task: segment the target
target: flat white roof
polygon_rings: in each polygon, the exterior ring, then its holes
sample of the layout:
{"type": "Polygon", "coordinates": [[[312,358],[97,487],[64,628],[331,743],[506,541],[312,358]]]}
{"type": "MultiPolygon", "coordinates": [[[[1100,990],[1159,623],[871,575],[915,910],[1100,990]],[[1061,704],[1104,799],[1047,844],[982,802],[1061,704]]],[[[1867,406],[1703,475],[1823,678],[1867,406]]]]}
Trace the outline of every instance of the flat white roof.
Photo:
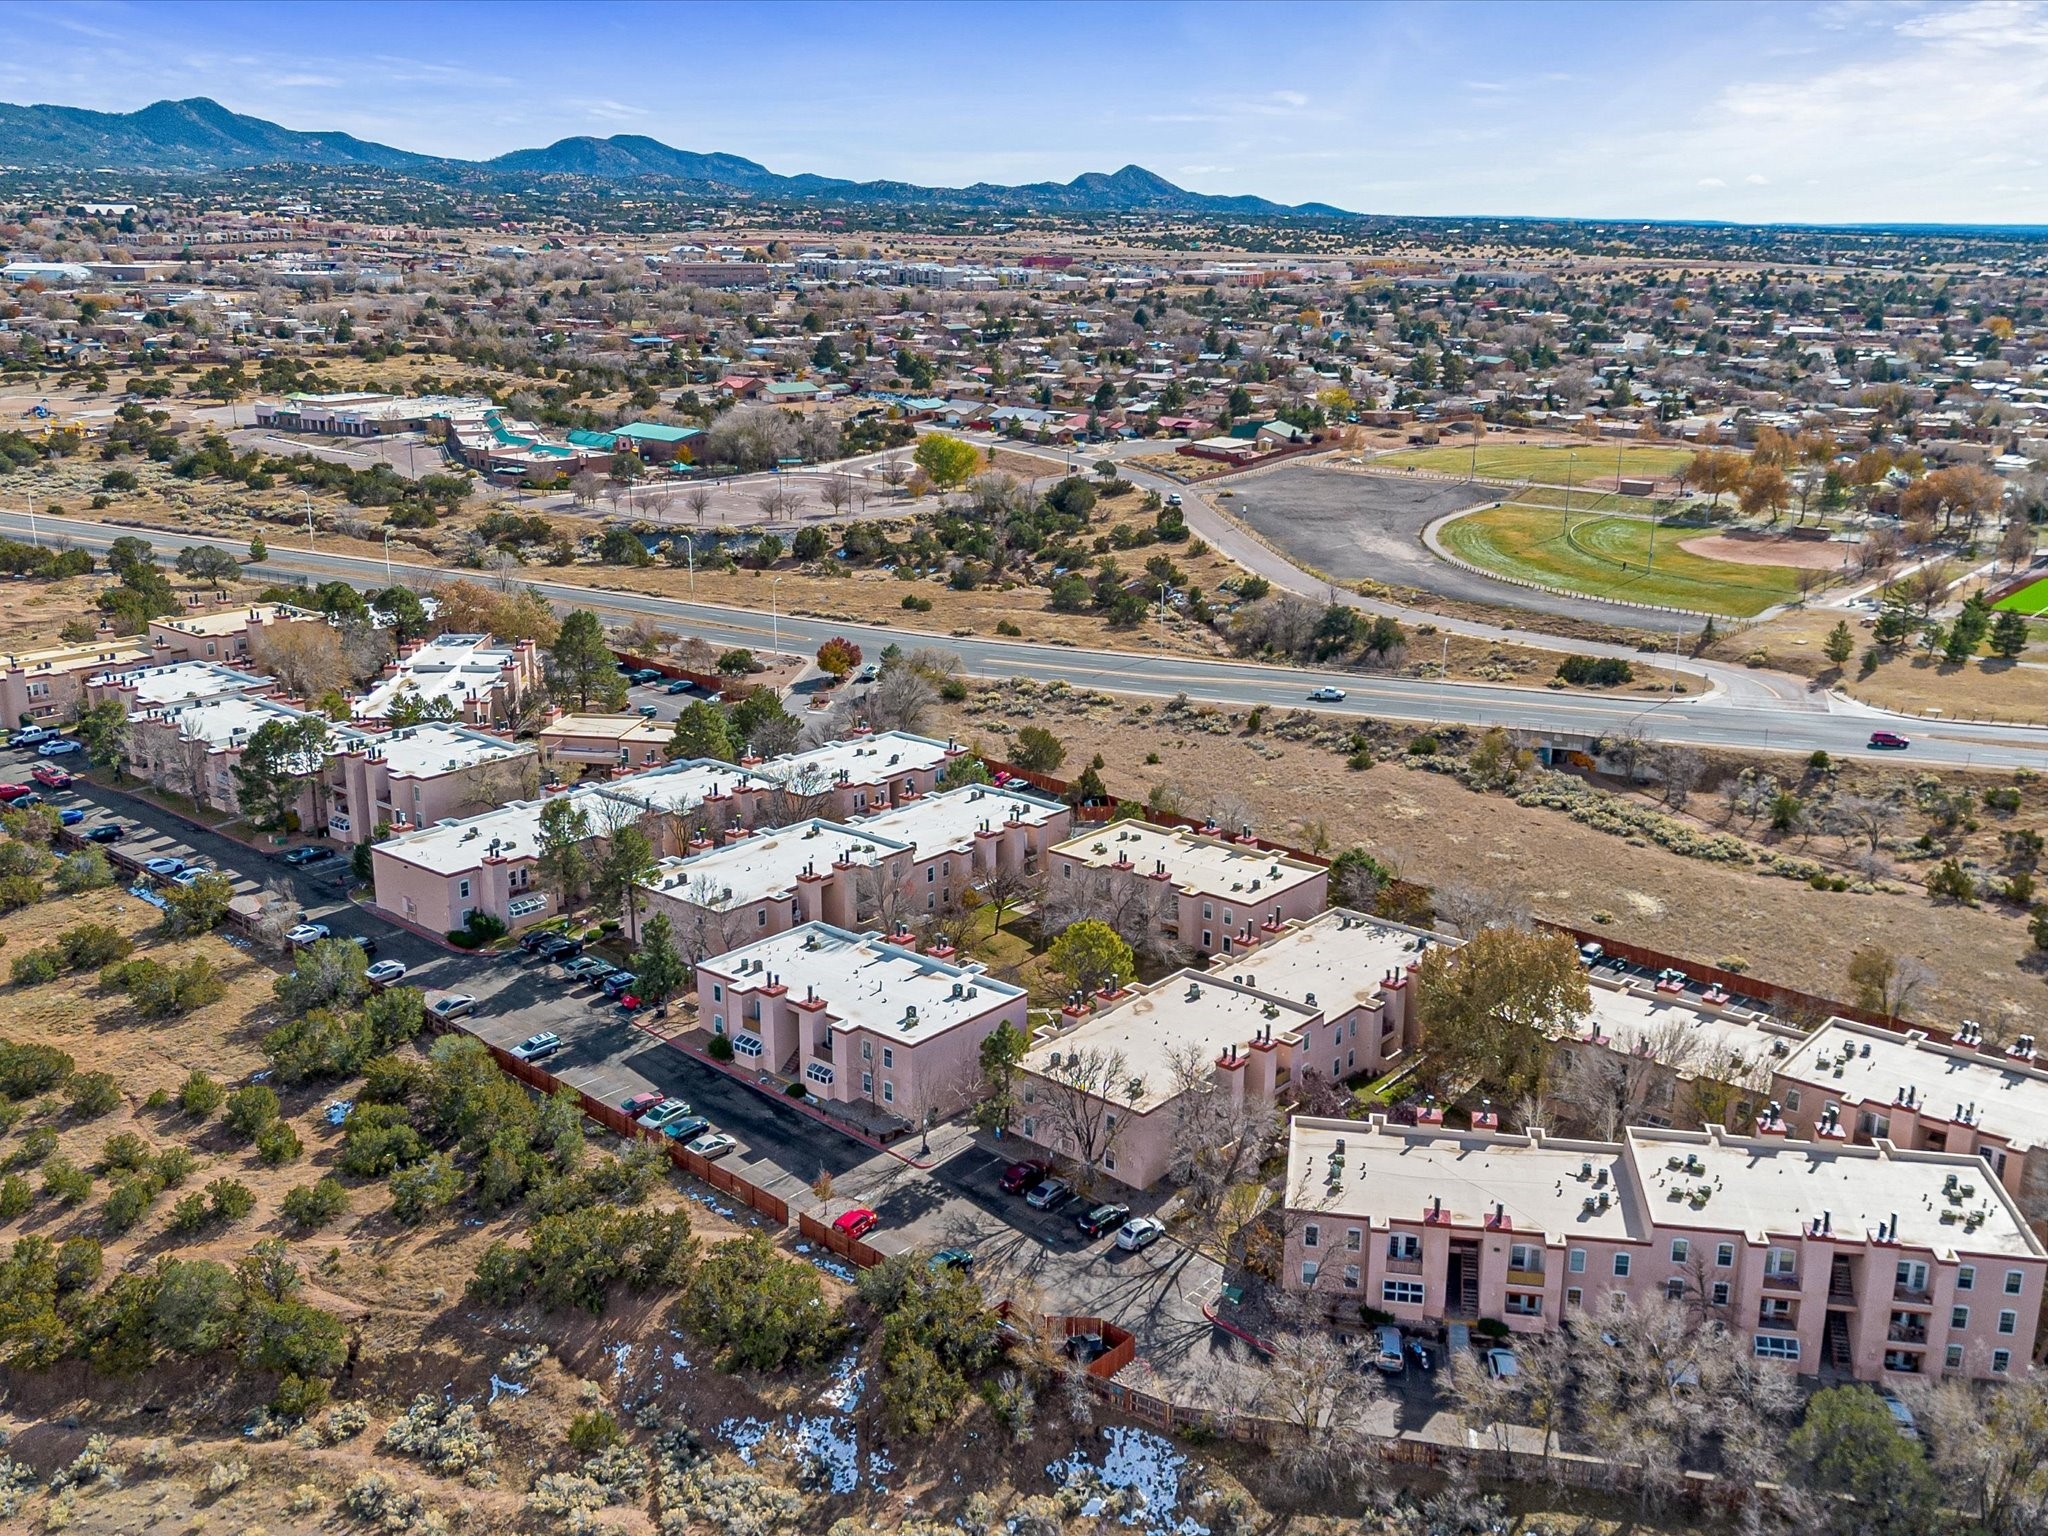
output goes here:
{"type": "Polygon", "coordinates": [[[911,1045],[987,1014],[1023,995],[1018,987],[989,978],[976,967],[951,964],[883,941],[875,934],[857,934],[815,921],[710,959],[703,963],[726,980],[733,992],[745,992],[769,985],[771,976],[794,997],[816,994],[838,1028],[859,1028],[911,1045]]]}
{"type": "Polygon", "coordinates": [[[1786,1046],[1798,1040],[1797,1033],[1754,1017],[1696,1004],[1679,995],[1657,993],[1647,985],[1621,984],[1596,975],[1588,977],[1591,1005],[1578,1033],[1581,1039],[1592,1040],[1597,1029],[1599,1043],[1624,1054],[1646,1049],[1682,1077],[1708,1076],[1724,1082],[1747,1083],[1774,1063],[1772,1044],[1786,1046]]]}
{"type": "Polygon", "coordinates": [[[673,725],[635,715],[577,714],[559,716],[539,733],[542,738],[589,737],[613,741],[640,740],[665,743],[673,734],[673,725]]]}
{"type": "Polygon", "coordinates": [[[1379,1223],[1421,1221],[1437,1201],[1450,1221],[1459,1226],[1481,1226],[1502,1206],[1514,1233],[1539,1240],[1581,1237],[1623,1241],[1648,1235],[1636,1230],[1625,1149],[1615,1144],[1502,1136],[1440,1128],[1392,1126],[1379,1117],[1365,1122],[1298,1117],[1291,1122],[1285,1200],[1289,1209],[1379,1223]],[[1334,1184],[1327,1177],[1342,1142],[1341,1175],[1334,1184]],[[1605,1184],[1581,1178],[1588,1160],[1605,1184]],[[1612,1196],[1601,1210],[1596,1198],[1603,1189],[1612,1196]],[[1588,1195],[1596,1196],[1594,1210],[1585,1209],[1588,1195]]]}
{"type": "MultiPolygon", "coordinates": [[[[444,876],[478,867],[496,842],[498,855],[508,858],[532,858],[538,855],[538,830],[542,808],[552,800],[573,797],[583,801],[587,811],[597,796],[596,786],[582,786],[559,795],[509,803],[472,817],[453,819],[394,836],[377,845],[375,852],[444,876]]],[[[593,836],[605,823],[592,815],[593,836]]]]}
{"type": "Polygon", "coordinates": [[[1211,1063],[1227,1046],[1243,1046],[1269,1029],[1275,1038],[1292,1038],[1321,1015],[1319,1010],[1226,982],[1209,973],[1183,969],[1036,1045],[1023,1059],[1024,1070],[1044,1077],[1054,1069],[1053,1056],[1095,1052],[1124,1057],[1124,1081],[1104,1097],[1142,1114],[1172,1099],[1175,1089],[1170,1068],[1172,1055],[1193,1045],[1211,1063]]]}
{"type": "Polygon", "coordinates": [[[482,763],[533,754],[532,746],[511,742],[483,732],[443,722],[433,722],[399,729],[375,738],[368,743],[371,754],[387,763],[392,773],[422,778],[469,768],[482,763]]]}
{"type": "Polygon", "coordinates": [[[149,651],[139,640],[102,640],[79,645],[62,645],[4,653],[5,667],[25,672],[69,670],[101,664],[115,668],[128,667],[147,658],[149,651]]]}
{"type": "MultiPolygon", "coordinates": [[[[237,694],[196,700],[166,709],[165,720],[174,722],[181,738],[205,742],[212,749],[241,746],[259,726],[272,721],[293,721],[303,718],[307,712],[270,699],[249,697],[237,694]]],[[[337,727],[332,733],[336,745],[361,741],[360,736],[337,727]]]]}
{"type": "Polygon", "coordinates": [[[505,667],[516,661],[514,647],[493,644],[488,635],[442,636],[398,661],[396,672],[380,679],[351,705],[355,718],[372,719],[382,718],[406,692],[416,693],[425,701],[445,700],[456,705],[470,696],[497,686],[505,667]]]}
{"type": "Polygon", "coordinates": [[[804,777],[822,787],[836,783],[843,772],[850,784],[880,783],[898,775],[928,770],[944,763],[950,750],[946,743],[905,732],[892,731],[830,743],[768,760],[756,770],[762,777],[782,785],[804,777]]]}
{"type": "Polygon", "coordinates": [[[708,758],[679,760],[601,786],[604,795],[655,811],[681,813],[695,808],[713,794],[729,794],[739,788],[760,783],[758,777],[730,763],[708,758]]]}
{"type": "Polygon", "coordinates": [[[860,829],[815,818],[748,837],[689,857],[664,860],[645,887],[723,911],[760,900],[789,894],[807,868],[826,875],[837,861],[872,867],[883,854],[904,851],[905,845],[860,829]],[[711,900],[695,902],[691,892],[709,893],[711,900]]]}
{"type": "Polygon", "coordinates": [[[1249,845],[1134,821],[1102,825],[1056,846],[1051,854],[1096,868],[1113,866],[1126,859],[1138,874],[1151,874],[1162,867],[1178,888],[1242,906],[1246,918],[1255,915],[1265,900],[1326,874],[1324,869],[1249,845]]]}
{"type": "Polygon", "coordinates": [[[855,826],[914,847],[923,858],[944,850],[970,850],[975,834],[984,828],[996,830],[1014,821],[1031,826],[1043,826],[1065,807],[999,787],[973,785],[922,797],[900,807],[855,819],[855,826]]]}
{"type": "Polygon", "coordinates": [[[266,692],[276,686],[274,679],[209,661],[187,661],[119,673],[116,680],[135,695],[130,712],[232,693],[266,692]]]}
{"type": "Polygon", "coordinates": [[[253,624],[266,624],[279,621],[325,621],[322,614],[286,604],[256,604],[248,606],[186,617],[170,616],[150,620],[150,626],[202,637],[216,637],[240,632],[253,624]]]}
{"type": "Polygon", "coordinates": [[[1404,972],[1438,939],[1432,934],[1336,907],[1289,927],[1244,954],[1211,956],[1210,973],[1239,980],[1260,990],[1318,1008],[1332,1018],[1378,999],[1388,972],[1404,972]]]}
{"type": "Polygon", "coordinates": [[[2048,1073],[1966,1047],[1937,1044],[1918,1032],[1902,1036],[1833,1018],[1801,1043],[1775,1070],[1845,1102],[1857,1102],[1881,1112],[1905,1089],[1913,1090],[1914,1106],[1922,1116],[1952,1121],[1964,1119],[2021,1150],[2048,1146],[2048,1073]]]}

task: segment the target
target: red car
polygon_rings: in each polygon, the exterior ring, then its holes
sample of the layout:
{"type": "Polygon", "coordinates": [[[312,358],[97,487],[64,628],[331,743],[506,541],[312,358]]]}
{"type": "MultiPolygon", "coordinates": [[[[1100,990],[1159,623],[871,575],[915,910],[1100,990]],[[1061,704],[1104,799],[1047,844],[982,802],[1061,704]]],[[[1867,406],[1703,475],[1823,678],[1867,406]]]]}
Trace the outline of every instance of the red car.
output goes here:
{"type": "Polygon", "coordinates": [[[51,765],[43,764],[32,770],[31,777],[46,788],[53,789],[63,789],[71,787],[74,781],[72,774],[51,765]]]}
{"type": "Polygon", "coordinates": [[[1004,1193],[1015,1194],[1026,1192],[1044,1180],[1051,1172],[1050,1164],[1042,1160],[1026,1160],[1011,1165],[1004,1170],[999,1179],[999,1186],[1004,1193]]]}
{"type": "Polygon", "coordinates": [[[857,1240],[878,1225],[879,1219],[875,1212],[864,1207],[856,1207],[844,1213],[833,1222],[833,1229],[845,1237],[857,1240]]]}
{"type": "Polygon", "coordinates": [[[11,802],[33,792],[29,785],[14,783],[0,784],[0,802],[11,802]]]}
{"type": "Polygon", "coordinates": [[[1897,733],[1886,730],[1872,732],[1868,742],[1869,749],[1878,750],[1904,750],[1910,747],[1909,739],[1897,733]]]}
{"type": "Polygon", "coordinates": [[[618,1106],[621,1111],[630,1117],[636,1118],[661,1102],[665,1096],[658,1092],[648,1091],[632,1095],[618,1106]]]}

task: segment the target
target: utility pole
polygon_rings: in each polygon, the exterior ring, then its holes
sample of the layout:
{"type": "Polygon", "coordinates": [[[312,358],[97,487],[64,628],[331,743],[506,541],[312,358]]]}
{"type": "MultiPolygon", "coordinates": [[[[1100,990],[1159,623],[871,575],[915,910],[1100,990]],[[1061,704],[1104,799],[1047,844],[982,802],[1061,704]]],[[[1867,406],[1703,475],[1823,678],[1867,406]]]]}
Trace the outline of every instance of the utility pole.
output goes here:
{"type": "Polygon", "coordinates": [[[309,493],[305,493],[304,498],[307,517],[309,544],[309,553],[318,553],[315,546],[316,536],[314,522],[314,515],[309,493]]]}

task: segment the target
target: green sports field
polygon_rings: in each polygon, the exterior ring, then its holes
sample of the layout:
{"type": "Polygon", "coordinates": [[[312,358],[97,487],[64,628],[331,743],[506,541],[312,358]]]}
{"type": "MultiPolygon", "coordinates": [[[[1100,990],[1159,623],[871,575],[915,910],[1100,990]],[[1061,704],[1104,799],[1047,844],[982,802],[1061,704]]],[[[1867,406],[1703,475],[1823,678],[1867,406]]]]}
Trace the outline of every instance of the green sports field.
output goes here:
{"type": "Polygon", "coordinates": [[[2016,611],[2030,617],[2039,615],[2048,610],[2048,577],[2035,581],[2006,597],[1993,606],[1998,610],[2016,611]]]}
{"type": "Polygon", "coordinates": [[[1538,584],[1613,599],[1740,617],[1749,617],[1798,595],[1798,572],[1787,566],[1739,564],[1696,556],[1680,548],[1680,541],[1704,531],[1696,525],[1658,524],[1653,569],[1650,565],[1651,522],[1647,519],[1573,514],[1567,537],[1560,510],[1508,504],[1454,519],[1441,527],[1441,541],[1452,553],[1480,568],[1538,584]]]}
{"type": "MultiPolygon", "coordinates": [[[[1579,448],[1516,445],[1478,446],[1476,454],[1476,472],[1479,476],[1561,486],[1603,478],[1614,478],[1618,451],[1623,477],[1667,477],[1676,475],[1693,457],[1692,448],[1637,444],[1605,445],[1591,443],[1579,448]]],[[[1461,475],[1474,470],[1474,448],[1447,444],[1430,448],[1399,450],[1372,458],[1373,466],[1407,467],[1461,475]]]]}

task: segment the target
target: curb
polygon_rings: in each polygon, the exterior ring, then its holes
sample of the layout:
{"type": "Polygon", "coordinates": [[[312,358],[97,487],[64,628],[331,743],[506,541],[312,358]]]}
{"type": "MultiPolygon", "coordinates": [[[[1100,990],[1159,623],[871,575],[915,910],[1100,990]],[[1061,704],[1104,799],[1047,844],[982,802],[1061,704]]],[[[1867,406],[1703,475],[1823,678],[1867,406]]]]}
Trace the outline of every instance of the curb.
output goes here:
{"type": "Polygon", "coordinates": [[[1271,1343],[1217,1315],[1211,1303],[1205,1300],[1200,1307],[1204,1318],[1215,1327],[1270,1357],[1276,1350],[1271,1343]]]}

